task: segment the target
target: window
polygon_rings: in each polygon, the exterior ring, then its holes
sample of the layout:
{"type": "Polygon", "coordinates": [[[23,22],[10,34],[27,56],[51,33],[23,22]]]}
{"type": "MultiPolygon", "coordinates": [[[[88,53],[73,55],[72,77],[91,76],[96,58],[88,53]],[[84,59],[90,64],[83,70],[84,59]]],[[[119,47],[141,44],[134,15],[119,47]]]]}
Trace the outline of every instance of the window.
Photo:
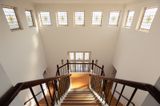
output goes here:
{"type": "Polygon", "coordinates": [[[57,15],[57,21],[58,25],[63,25],[61,26],[66,25],[68,24],[67,21],[67,12],[58,12],[57,15]]]}
{"type": "Polygon", "coordinates": [[[84,25],[84,12],[75,12],[75,25],[84,25]]]}
{"type": "MultiPolygon", "coordinates": [[[[87,51],[70,51],[72,52],[68,52],[68,55],[70,63],[90,63],[91,59],[91,52],[87,51]]],[[[84,71],[88,72],[90,67],[90,65],[88,64],[72,64],[70,65],[71,69],[70,71],[73,72],[79,72],[84,71]]]]}
{"type": "Polygon", "coordinates": [[[6,17],[8,23],[11,30],[18,29],[20,28],[17,17],[16,16],[15,9],[13,8],[3,8],[4,13],[6,17]]]}
{"type": "Polygon", "coordinates": [[[140,24],[140,29],[142,29],[149,30],[153,21],[154,18],[158,9],[159,8],[147,8],[144,13],[144,14],[141,25],[140,24]]]}
{"type": "Polygon", "coordinates": [[[131,27],[133,20],[133,19],[135,12],[133,11],[128,11],[128,14],[127,19],[125,25],[127,27],[131,27]]]}
{"type": "Polygon", "coordinates": [[[25,11],[26,19],[27,19],[27,23],[29,27],[33,27],[34,26],[32,13],[30,10],[26,10],[28,11],[25,11]]]}
{"type": "Polygon", "coordinates": [[[109,25],[113,25],[117,26],[118,24],[120,12],[118,11],[112,11],[111,13],[110,11],[109,24],[109,25]]]}
{"type": "Polygon", "coordinates": [[[47,25],[51,25],[50,13],[48,12],[40,12],[40,14],[41,24],[45,26],[47,25]]]}
{"type": "Polygon", "coordinates": [[[101,25],[102,21],[102,12],[93,12],[92,17],[92,25],[101,25]]]}

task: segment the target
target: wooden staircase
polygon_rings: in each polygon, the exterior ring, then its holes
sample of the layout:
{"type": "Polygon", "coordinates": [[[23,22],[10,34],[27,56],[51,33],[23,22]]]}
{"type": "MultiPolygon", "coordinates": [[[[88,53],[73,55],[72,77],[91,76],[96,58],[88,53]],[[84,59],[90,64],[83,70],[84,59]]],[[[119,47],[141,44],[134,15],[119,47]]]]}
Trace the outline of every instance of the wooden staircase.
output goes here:
{"type": "Polygon", "coordinates": [[[92,93],[88,88],[84,88],[86,89],[74,89],[70,91],[69,92],[65,99],[64,100],[62,104],[61,102],[61,106],[102,106],[100,102],[98,100],[92,93]]]}

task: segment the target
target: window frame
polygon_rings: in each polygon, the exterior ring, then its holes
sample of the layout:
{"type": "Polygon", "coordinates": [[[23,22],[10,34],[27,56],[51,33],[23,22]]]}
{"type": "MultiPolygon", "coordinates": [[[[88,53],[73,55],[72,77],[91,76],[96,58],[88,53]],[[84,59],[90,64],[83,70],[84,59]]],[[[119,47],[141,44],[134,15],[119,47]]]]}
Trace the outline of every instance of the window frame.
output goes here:
{"type": "Polygon", "coordinates": [[[150,32],[148,31],[150,30],[155,17],[158,10],[158,6],[155,6],[151,7],[145,7],[144,6],[143,11],[140,21],[138,28],[138,30],[146,32],[150,32]],[[153,20],[151,24],[150,29],[141,28],[142,23],[145,15],[146,10],[149,9],[154,9],[152,8],[157,8],[157,10],[154,16],[153,20]]]}
{"type": "Polygon", "coordinates": [[[103,12],[101,11],[93,11],[92,14],[92,19],[91,21],[92,23],[91,22],[92,26],[102,26],[102,24],[103,12]],[[101,14],[101,19],[100,24],[93,24],[93,13],[96,12],[100,12],[101,14]]]}
{"type": "Polygon", "coordinates": [[[62,26],[60,27],[64,26],[68,26],[69,25],[68,20],[68,12],[66,11],[57,11],[56,14],[56,20],[57,26],[62,26]],[[59,12],[66,12],[67,17],[66,15],[67,20],[67,24],[62,25],[64,24],[59,24],[59,20],[58,15],[59,12]]]}
{"type": "MultiPolygon", "coordinates": [[[[28,20],[27,22],[27,26],[30,27],[35,27],[35,25],[36,27],[34,18],[33,14],[33,10],[30,10],[26,9],[25,12],[28,11],[30,12],[33,25],[31,26],[28,25],[28,20]]],[[[27,17],[25,13],[26,19],[27,21],[27,17]]]]}
{"type": "Polygon", "coordinates": [[[17,9],[17,7],[11,6],[3,6],[2,9],[5,17],[10,30],[12,31],[21,30],[22,30],[22,26],[19,19],[17,9]],[[9,24],[8,21],[8,20],[4,11],[3,8],[13,9],[15,15],[16,21],[17,19],[18,28],[11,29],[9,24]]]}
{"type": "Polygon", "coordinates": [[[39,12],[40,24],[42,26],[51,26],[52,24],[51,15],[49,11],[41,11],[39,12]],[[41,14],[43,12],[48,12],[49,14],[50,22],[51,23],[46,25],[45,23],[45,25],[43,24],[41,14]]]}
{"type": "Polygon", "coordinates": [[[77,26],[85,26],[85,12],[83,11],[75,11],[74,14],[74,25],[77,26]],[[76,12],[83,12],[84,16],[83,24],[76,24],[76,12]]]}
{"type": "Polygon", "coordinates": [[[124,27],[129,28],[131,28],[132,27],[135,14],[135,11],[133,10],[128,10],[127,12],[127,16],[125,20],[125,24],[124,27]],[[129,14],[130,12],[134,12],[134,13],[131,25],[129,26],[126,25],[128,21],[129,14]]]}
{"type": "Polygon", "coordinates": [[[120,18],[121,12],[122,11],[116,10],[112,10],[114,11],[110,11],[109,14],[108,24],[109,26],[113,26],[118,27],[119,25],[120,18]],[[111,12],[119,12],[117,23],[116,25],[110,24],[110,20],[111,12]]]}

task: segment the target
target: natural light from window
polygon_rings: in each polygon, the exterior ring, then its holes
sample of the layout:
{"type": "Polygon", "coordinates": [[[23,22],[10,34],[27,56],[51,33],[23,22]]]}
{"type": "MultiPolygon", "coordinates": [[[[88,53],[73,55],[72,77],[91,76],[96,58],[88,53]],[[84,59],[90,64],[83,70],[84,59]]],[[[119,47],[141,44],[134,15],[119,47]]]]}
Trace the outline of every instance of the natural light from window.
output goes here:
{"type": "Polygon", "coordinates": [[[40,12],[40,14],[41,24],[45,26],[47,25],[51,25],[50,13],[48,12],[40,12]]]}
{"type": "Polygon", "coordinates": [[[84,12],[75,12],[75,25],[84,25],[84,12]]]}
{"type": "Polygon", "coordinates": [[[144,30],[142,29],[146,30],[149,30],[151,27],[151,25],[153,21],[155,16],[158,9],[159,8],[147,8],[144,13],[144,17],[143,17],[141,25],[140,24],[140,29],[144,30]]]}
{"type": "Polygon", "coordinates": [[[20,28],[17,18],[15,12],[14,8],[3,8],[4,13],[6,17],[8,23],[11,30],[18,29],[20,28]]]}
{"type": "Polygon", "coordinates": [[[111,13],[110,11],[109,21],[109,25],[112,25],[117,26],[118,24],[120,12],[118,11],[112,11],[111,13]]]}
{"type": "Polygon", "coordinates": [[[93,12],[92,17],[92,25],[101,25],[102,23],[102,12],[93,12]]]}
{"type": "Polygon", "coordinates": [[[128,14],[127,19],[125,25],[127,27],[131,27],[133,20],[135,12],[133,11],[128,11],[128,14]]]}
{"type": "Polygon", "coordinates": [[[66,25],[68,24],[67,21],[67,12],[58,12],[57,15],[57,24],[59,25],[63,25],[61,26],[66,25]]]}
{"type": "Polygon", "coordinates": [[[25,13],[27,21],[28,26],[30,27],[34,26],[33,19],[31,11],[27,10],[26,12],[25,10],[25,13]]]}

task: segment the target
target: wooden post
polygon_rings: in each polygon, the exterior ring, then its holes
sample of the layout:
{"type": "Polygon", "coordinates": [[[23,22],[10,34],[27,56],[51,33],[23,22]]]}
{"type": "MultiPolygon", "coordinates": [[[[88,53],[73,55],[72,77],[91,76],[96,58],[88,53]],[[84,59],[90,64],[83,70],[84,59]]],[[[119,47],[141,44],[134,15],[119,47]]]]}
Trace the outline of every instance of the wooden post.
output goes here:
{"type": "Polygon", "coordinates": [[[94,64],[94,60],[92,60],[92,67],[91,68],[93,72],[94,64]]]}
{"type": "Polygon", "coordinates": [[[56,75],[59,76],[60,74],[59,69],[59,65],[57,65],[57,71],[56,75]]]}
{"type": "Polygon", "coordinates": [[[67,60],[67,65],[68,75],[69,73],[69,60],[67,60]]]}

